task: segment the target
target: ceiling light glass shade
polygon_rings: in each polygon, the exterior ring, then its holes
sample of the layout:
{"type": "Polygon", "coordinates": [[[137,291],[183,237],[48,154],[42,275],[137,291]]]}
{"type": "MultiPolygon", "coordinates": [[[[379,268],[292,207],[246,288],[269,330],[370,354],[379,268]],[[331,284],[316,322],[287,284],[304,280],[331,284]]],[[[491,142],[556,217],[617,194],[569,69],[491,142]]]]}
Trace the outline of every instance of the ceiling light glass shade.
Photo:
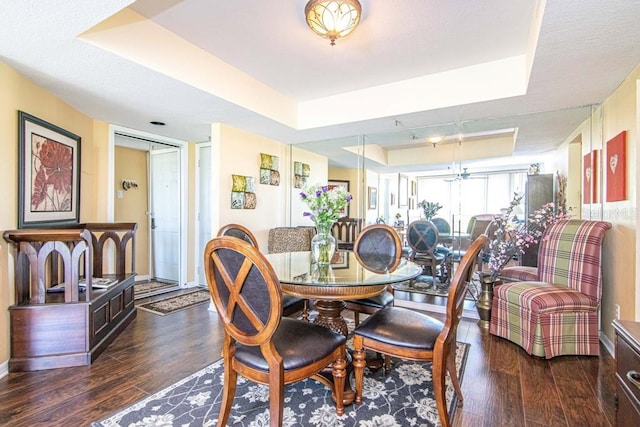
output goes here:
{"type": "Polygon", "coordinates": [[[358,0],[327,1],[325,0],[310,0],[305,7],[305,14],[307,23],[312,30],[323,38],[327,38],[331,41],[331,45],[335,45],[335,40],[345,36],[352,32],[359,23],[361,14],[361,6],[358,0]]]}

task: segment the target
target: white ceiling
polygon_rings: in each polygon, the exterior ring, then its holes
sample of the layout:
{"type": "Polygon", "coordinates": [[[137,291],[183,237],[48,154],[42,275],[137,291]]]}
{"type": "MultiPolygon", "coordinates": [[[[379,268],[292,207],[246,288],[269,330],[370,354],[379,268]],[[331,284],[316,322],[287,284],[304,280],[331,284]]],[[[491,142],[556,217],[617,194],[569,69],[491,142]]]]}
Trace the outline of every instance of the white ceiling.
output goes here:
{"type": "Polygon", "coordinates": [[[332,45],[309,30],[302,16],[306,0],[137,0],[81,0],[47,1],[3,0],[0,4],[0,59],[87,115],[109,123],[194,142],[208,140],[211,123],[219,122],[325,153],[337,164],[341,153],[328,147],[336,144],[318,142],[336,138],[343,141],[337,145],[351,145],[357,135],[367,135],[367,141],[388,150],[421,142],[436,131],[483,133],[498,129],[517,128],[514,154],[529,156],[556,148],[589,114],[589,105],[604,101],[640,61],[640,2],[627,0],[540,0],[445,0],[361,0],[363,11],[361,23],[351,35],[332,45]],[[149,124],[153,119],[167,123],[163,128],[149,124]]]}

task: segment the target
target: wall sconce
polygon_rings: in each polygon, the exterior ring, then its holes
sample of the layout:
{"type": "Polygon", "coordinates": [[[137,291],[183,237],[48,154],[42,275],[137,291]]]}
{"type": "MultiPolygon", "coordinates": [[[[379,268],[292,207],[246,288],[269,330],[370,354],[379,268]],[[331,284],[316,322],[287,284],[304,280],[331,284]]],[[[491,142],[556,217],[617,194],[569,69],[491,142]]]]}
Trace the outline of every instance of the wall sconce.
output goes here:
{"type": "Polygon", "coordinates": [[[136,181],[134,180],[123,180],[122,183],[122,188],[126,191],[127,191],[132,188],[135,189],[139,188],[138,187],[138,185],[136,181]]]}

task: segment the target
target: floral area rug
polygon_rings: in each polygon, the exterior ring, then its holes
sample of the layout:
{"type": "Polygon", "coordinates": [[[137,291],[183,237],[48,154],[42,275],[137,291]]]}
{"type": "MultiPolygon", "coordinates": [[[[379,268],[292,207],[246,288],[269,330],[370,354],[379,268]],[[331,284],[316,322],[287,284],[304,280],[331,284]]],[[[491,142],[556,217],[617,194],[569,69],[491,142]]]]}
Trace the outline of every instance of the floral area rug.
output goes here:
{"type": "Polygon", "coordinates": [[[134,284],[134,291],[135,299],[140,299],[159,294],[173,291],[179,288],[178,284],[174,282],[163,282],[153,280],[155,281],[142,281],[134,284]]]}
{"type": "Polygon", "coordinates": [[[208,290],[198,290],[196,291],[158,300],[136,305],[137,308],[163,316],[169,314],[210,301],[210,294],[208,290]]]}
{"type": "MultiPolygon", "coordinates": [[[[284,396],[283,426],[318,426],[335,427],[386,426],[439,426],[440,422],[433,393],[431,363],[406,362],[394,360],[390,373],[385,376],[383,369],[373,373],[366,370],[363,394],[363,404],[345,406],[345,415],[337,417],[330,390],[319,382],[309,379],[286,386],[284,396]]],[[[101,421],[92,423],[92,427],[191,426],[215,426],[218,418],[223,382],[223,365],[221,359],[203,369],[101,421]]],[[[228,426],[257,427],[269,426],[269,398],[268,387],[254,383],[238,375],[238,384],[232,409],[228,422],[228,426]]],[[[458,343],[456,366],[461,382],[468,351],[468,344],[458,343]]],[[[446,394],[451,418],[458,402],[448,376],[446,394]]]]}
{"type": "MultiPolygon", "coordinates": [[[[449,285],[445,284],[444,285],[437,282],[435,286],[434,285],[431,276],[419,276],[413,281],[407,281],[393,284],[393,289],[406,292],[413,292],[442,297],[448,297],[449,285]]],[[[469,290],[464,298],[472,301],[477,301],[480,289],[480,284],[475,278],[469,285],[469,290]]]]}

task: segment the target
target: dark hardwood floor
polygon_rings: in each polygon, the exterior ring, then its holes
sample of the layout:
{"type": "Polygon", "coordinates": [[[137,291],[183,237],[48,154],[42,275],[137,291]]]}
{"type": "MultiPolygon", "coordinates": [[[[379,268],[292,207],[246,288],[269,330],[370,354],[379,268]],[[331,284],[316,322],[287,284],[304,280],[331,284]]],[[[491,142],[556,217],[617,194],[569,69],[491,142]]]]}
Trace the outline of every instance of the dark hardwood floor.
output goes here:
{"type": "MultiPolygon", "coordinates": [[[[0,380],[0,425],[15,426],[85,426],[171,384],[220,358],[223,334],[215,313],[208,310],[207,303],[163,317],[139,309],[137,317],[127,328],[91,366],[26,373],[12,373],[0,380]]],[[[549,361],[529,356],[516,345],[491,335],[477,326],[476,320],[462,320],[457,339],[471,344],[462,382],[464,405],[457,408],[454,419],[454,426],[615,426],[615,403],[614,360],[603,347],[601,358],[568,356],[555,358],[549,361]]]]}

